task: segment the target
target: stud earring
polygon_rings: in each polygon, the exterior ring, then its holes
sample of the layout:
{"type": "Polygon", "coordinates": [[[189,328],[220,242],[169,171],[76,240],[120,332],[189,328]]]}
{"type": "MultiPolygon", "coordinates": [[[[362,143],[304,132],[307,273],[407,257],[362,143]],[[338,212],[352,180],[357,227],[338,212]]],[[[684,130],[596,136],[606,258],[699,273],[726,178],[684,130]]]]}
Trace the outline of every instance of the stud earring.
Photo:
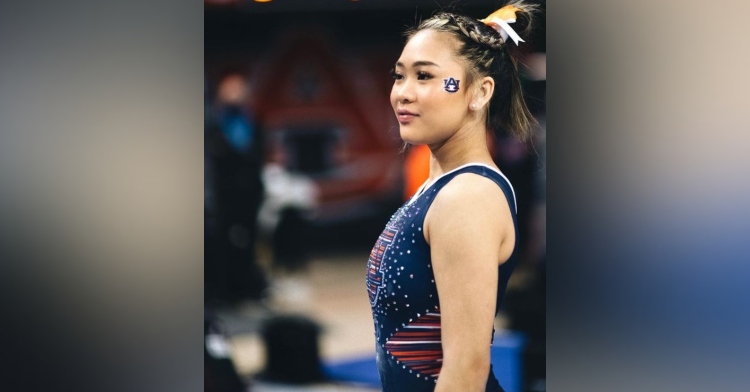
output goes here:
{"type": "Polygon", "coordinates": [[[474,109],[476,109],[477,105],[475,104],[471,104],[471,108],[474,109]]]}

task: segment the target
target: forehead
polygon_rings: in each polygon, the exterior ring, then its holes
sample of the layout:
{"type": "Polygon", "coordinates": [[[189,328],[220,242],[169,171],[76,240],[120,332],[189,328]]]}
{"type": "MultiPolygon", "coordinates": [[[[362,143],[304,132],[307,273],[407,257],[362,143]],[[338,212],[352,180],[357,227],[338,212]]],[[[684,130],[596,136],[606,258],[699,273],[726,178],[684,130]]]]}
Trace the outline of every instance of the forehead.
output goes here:
{"type": "Polygon", "coordinates": [[[426,29],[418,32],[408,41],[403,50],[399,61],[403,64],[407,66],[416,61],[430,61],[438,64],[441,68],[455,66],[461,66],[457,54],[459,45],[459,41],[449,33],[426,29]]]}

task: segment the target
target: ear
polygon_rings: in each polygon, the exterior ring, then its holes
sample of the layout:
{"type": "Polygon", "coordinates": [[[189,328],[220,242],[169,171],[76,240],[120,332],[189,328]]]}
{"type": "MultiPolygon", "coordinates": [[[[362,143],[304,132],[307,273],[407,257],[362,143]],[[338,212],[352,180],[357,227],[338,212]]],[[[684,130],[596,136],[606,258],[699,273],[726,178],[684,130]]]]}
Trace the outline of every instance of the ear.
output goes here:
{"type": "Polygon", "coordinates": [[[494,80],[492,77],[487,76],[480,79],[475,82],[474,95],[470,105],[471,110],[480,111],[484,109],[489,102],[494,92],[495,85],[494,80]]]}

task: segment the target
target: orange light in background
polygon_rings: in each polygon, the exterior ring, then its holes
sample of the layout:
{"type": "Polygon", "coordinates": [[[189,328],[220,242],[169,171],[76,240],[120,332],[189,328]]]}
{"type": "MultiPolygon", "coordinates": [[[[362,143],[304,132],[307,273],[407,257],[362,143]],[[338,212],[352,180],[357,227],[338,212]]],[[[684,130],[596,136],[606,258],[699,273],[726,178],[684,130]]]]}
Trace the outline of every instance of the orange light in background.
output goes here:
{"type": "Polygon", "coordinates": [[[260,3],[264,3],[274,1],[272,0],[253,0],[256,2],[260,3]]]}

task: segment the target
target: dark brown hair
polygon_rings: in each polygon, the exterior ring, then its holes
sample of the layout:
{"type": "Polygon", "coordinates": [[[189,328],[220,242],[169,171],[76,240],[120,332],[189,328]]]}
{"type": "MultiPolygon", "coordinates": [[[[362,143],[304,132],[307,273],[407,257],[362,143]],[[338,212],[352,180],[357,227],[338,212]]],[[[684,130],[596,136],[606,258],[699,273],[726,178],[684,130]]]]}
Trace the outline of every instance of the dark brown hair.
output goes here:
{"type": "MultiPolygon", "coordinates": [[[[514,56],[517,52],[505,42],[499,32],[475,18],[447,12],[440,12],[430,18],[423,21],[416,27],[406,31],[407,42],[419,31],[432,30],[452,34],[460,43],[457,55],[465,59],[468,65],[467,81],[469,85],[482,77],[489,76],[495,80],[495,89],[489,104],[487,119],[488,127],[497,131],[504,130],[523,141],[527,140],[536,121],[529,111],[524,100],[517,68],[517,62],[514,56]]],[[[522,37],[527,36],[531,29],[532,15],[537,7],[518,1],[508,3],[517,8],[516,22],[512,24],[513,29],[522,37]]]]}

